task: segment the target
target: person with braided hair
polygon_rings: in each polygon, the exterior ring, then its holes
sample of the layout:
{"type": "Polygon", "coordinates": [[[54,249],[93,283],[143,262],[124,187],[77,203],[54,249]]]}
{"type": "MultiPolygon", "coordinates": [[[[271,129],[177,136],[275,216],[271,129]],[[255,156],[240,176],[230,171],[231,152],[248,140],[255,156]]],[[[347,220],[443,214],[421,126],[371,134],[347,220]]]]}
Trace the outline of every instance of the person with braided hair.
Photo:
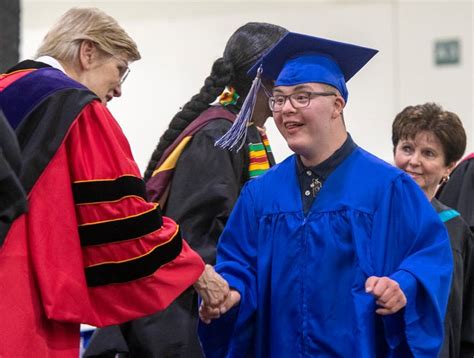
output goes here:
{"type": "MultiPolygon", "coordinates": [[[[264,132],[261,128],[271,113],[267,105],[267,98],[263,88],[258,94],[251,124],[247,129],[245,142],[241,150],[232,152],[215,147],[215,142],[230,129],[253,83],[246,73],[263,54],[287,33],[286,29],[274,24],[250,22],[237,29],[227,42],[223,55],[213,63],[211,73],[205,80],[200,92],[193,96],[172,119],[152,155],[144,175],[150,200],[159,202],[165,214],[179,223],[185,240],[196,250],[207,264],[215,263],[216,245],[243,185],[246,181],[259,175],[275,163],[264,132]]],[[[121,325],[121,331],[114,327],[108,327],[95,333],[84,357],[112,356],[127,346],[131,357],[202,357],[202,351],[197,334],[198,314],[197,294],[192,288],[184,292],[166,311],[121,325]]]]}
{"type": "MultiPolygon", "coordinates": [[[[192,99],[184,105],[183,109],[176,114],[171,121],[168,128],[160,139],[157,146],[152,155],[145,171],[144,178],[147,182],[152,176],[160,159],[162,158],[165,151],[181,133],[192,122],[203,112],[208,109],[215,100],[224,90],[227,85],[231,82],[234,72],[234,68],[231,62],[221,57],[214,62],[210,76],[206,78],[205,83],[198,94],[192,97],[192,99]]],[[[226,92],[227,98],[230,93],[226,92]]]]}

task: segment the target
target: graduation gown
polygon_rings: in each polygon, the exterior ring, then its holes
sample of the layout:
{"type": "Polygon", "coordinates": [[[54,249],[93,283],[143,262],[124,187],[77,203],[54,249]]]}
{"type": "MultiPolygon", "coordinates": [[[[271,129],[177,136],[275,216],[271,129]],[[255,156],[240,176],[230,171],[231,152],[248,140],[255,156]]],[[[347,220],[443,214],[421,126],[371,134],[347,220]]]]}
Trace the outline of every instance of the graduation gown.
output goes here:
{"type": "Polygon", "coordinates": [[[453,278],[444,325],[445,329],[444,342],[439,357],[442,358],[456,358],[460,357],[471,358],[474,356],[474,238],[468,226],[459,213],[444,205],[434,197],[431,202],[445,224],[449,234],[454,262],[453,278]]]}
{"type": "Polygon", "coordinates": [[[448,298],[452,268],[452,256],[445,227],[418,186],[406,174],[357,147],[326,179],[307,216],[303,214],[300,191],[296,171],[296,156],[290,157],[244,187],[219,242],[216,269],[241,295],[240,304],[209,325],[200,323],[200,335],[207,357],[411,357],[436,357],[442,343],[444,315],[448,298]],[[365,292],[365,280],[372,275],[390,277],[398,282],[407,298],[407,306],[396,314],[381,317],[375,313],[375,298],[365,292]]]}
{"type": "Polygon", "coordinates": [[[29,211],[15,220],[0,251],[0,313],[3,331],[0,340],[0,357],[77,357],[79,353],[79,324],[84,323],[96,326],[116,324],[163,309],[198,278],[204,267],[203,262],[181,238],[179,227],[170,219],[162,216],[159,205],[145,201],[145,187],[127,141],[118,124],[107,109],[94,94],[56,69],[46,66],[36,69],[29,69],[31,61],[0,77],[0,103],[10,124],[15,128],[23,154],[23,167],[20,178],[28,195],[29,211]]]}

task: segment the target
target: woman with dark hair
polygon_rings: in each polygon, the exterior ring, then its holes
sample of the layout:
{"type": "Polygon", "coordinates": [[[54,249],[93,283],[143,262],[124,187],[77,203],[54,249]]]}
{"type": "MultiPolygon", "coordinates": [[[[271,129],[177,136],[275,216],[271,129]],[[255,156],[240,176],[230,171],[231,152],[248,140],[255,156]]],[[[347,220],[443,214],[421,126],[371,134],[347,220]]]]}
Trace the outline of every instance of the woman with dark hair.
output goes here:
{"type": "MultiPolygon", "coordinates": [[[[185,239],[195,251],[199,253],[206,263],[214,264],[217,242],[244,183],[248,180],[259,175],[275,163],[263,129],[266,119],[271,116],[264,87],[260,89],[256,98],[256,105],[240,151],[229,151],[215,147],[215,142],[230,129],[252,85],[252,81],[246,73],[266,51],[288,32],[285,28],[272,24],[251,22],[239,28],[228,40],[222,57],[215,61],[210,74],[205,80],[200,92],[193,96],[171,120],[169,127],[161,137],[146,169],[145,177],[149,199],[159,203],[165,214],[178,222],[185,239]]],[[[202,357],[202,352],[197,334],[198,314],[197,294],[192,287],[185,292],[165,311],[125,324],[121,328],[132,357],[202,357]]],[[[88,351],[91,356],[95,356],[92,351],[99,338],[96,334],[88,351]]]]}
{"type": "Polygon", "coordinates": [[[456,163],[463,155],[466,145],[466,136],[462,123],[456,114],[444,110],[433,102],[420,105],[407,107],[395,117],[392,127],[392,140],[394,148],[394,157],[395,165],[410,175],[420,186],[445,224],[449,234],[454,262],[454,268],[452,284],[444,326],[445,331],[443,347],[440,354],[441,358],[473,357],[474,351],[474,240],[466,223],[456,211],[444,205],[434,197],[438,186],[447,180],[456,163]]]}

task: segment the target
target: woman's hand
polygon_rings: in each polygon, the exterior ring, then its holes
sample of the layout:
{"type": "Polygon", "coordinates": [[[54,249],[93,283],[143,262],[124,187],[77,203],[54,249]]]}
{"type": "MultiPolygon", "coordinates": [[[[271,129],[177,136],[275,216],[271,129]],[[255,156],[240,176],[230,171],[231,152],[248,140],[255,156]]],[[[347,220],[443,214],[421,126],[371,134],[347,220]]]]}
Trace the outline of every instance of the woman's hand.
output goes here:
{"type": "Polygon", "coordinates": [[[223,304],[219,307],[212,307],[205,304],[203,300],[199,309],[199,315],[201,319],[204,323],[208,324],[214,319],[218,318],[240,302],[241,297],[239,292],[233,289],[231,289],[226,299],[223,304]]]}
{"type": "Polygon", "coordinates": [[[204,271],[197,281],[195,282],[194,287],[200,296],[204,304],[213,307],[219,307],[223,304],[227,297],[229,293],[229,286],[227,282],[217,273],[211,265],[206,265],[204,271]]]}

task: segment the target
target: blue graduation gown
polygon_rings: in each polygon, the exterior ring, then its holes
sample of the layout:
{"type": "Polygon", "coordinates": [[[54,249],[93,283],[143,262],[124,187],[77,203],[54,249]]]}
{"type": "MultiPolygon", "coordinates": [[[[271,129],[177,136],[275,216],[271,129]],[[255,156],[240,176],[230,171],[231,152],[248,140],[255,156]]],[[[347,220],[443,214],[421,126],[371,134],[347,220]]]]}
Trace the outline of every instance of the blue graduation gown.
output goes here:
{"type": "Polygon", "coordinates": [[[207,357],[411,357],[436,357],[442,343],[444,318],[450,286],[452,267],[452,256],[446,229],[418,185],[404,173],[358,147],[327,179],[307,215],[303,213],[299,186],[296,171],[296,156],[291,156],[264,175],[245,186],[220,239],[216,268],[241,295],[241,303],[210,325],[200,324],[200,336],[207,357]],[[374,297],[365,292],[365,281],[371,275],[391,277],[399,283],[407,298],[407,306],[396,314],[388,316],[377,316],[374,297]]]}

